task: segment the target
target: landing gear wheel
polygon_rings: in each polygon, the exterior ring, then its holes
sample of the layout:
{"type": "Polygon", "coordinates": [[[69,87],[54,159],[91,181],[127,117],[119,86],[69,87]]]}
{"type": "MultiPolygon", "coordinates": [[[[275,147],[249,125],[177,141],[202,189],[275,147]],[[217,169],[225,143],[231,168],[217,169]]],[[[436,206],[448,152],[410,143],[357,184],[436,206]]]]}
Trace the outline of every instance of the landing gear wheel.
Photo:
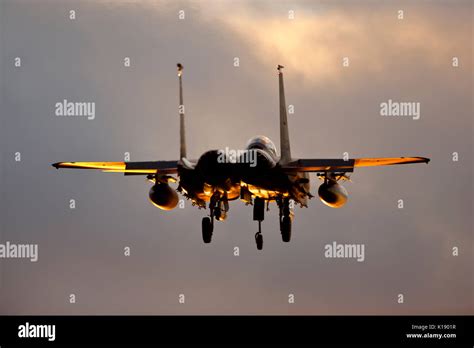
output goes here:
{"type": "Polygon", "coordinates": [[[263,246],[263,237],[261,233],[262,232],[257,232],[255,235],[255,240],[257,245],[257,249],[260,250],[262,250],[263,246]]]}
{"type": "Polygon", "coordinates": [[[257,196],[254,200],[253,215],[253,220],[256,221],[263,221],[264,219],[265,204],[264,200],[258,197],[257,196]]]}
{"type": "Polygon", "coordinates": [[[213,227],[212,222],[210,217],[204,217],[202,220],[202,235],[204,243],[210,243],[212,238],[213,227]]]}
{"type": "Polygon", "coordinates": [[[281,233],[283,242],[289,242],[291,238],[291,218],[288,216],[284,216],[280,224],[281,233]]]}

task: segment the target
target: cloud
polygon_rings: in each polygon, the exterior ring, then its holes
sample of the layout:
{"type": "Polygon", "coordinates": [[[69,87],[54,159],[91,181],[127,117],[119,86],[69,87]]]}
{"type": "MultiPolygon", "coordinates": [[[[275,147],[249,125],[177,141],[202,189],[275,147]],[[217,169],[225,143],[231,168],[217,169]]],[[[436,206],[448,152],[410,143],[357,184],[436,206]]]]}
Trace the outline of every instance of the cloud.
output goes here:
{"type": "MultiPolygon", "coordinates": [[[[263,10],[245,2],[233,5],[233,11],[222,5],[213,11],[214,16],[208,16],[208,20],[216,20],[253,49],[255,56],[265,64],[275,65],[279,62],[311,83],[319,84],[343,82],[341,76],[347,72],[342,65],[343,58],[348,57],[350,61],[350,68],[357,73],[369,74],[389,72],[394,64],[413,61],[417,56],[424,64],[434,67],[449,63],[454,51],[462,47],[469,47],[469,31],[453,31],[452,28],[440,25],[436,13],[428,15],[425,7],[422,11],[414,7],[407,9],[403,20],[399,20],[397,9],[386,6],[368,10],[366,6],[350,6],[350,11],[340,6],[328,9],[294,10],[294,20],[288,18],[288,8],[277,11],[271,9],[270,4],[263,10]]],[[[427,11],[434,12],[442,10],[434,7],[427,11]]]]}

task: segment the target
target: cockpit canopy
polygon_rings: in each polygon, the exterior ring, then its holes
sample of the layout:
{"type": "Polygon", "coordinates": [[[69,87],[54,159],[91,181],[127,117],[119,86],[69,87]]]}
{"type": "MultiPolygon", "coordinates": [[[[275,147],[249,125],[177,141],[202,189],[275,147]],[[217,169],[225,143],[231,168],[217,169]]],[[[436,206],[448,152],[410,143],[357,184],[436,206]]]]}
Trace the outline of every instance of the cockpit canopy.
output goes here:
{"type": "Polygon", "coordinates": [[[256,149],[269,150],[276,158],[277,156],[276,148],[274,144],[268,137],[261,135],[253,138],[248,141],[246,148],[249,149],[256,149]]]}

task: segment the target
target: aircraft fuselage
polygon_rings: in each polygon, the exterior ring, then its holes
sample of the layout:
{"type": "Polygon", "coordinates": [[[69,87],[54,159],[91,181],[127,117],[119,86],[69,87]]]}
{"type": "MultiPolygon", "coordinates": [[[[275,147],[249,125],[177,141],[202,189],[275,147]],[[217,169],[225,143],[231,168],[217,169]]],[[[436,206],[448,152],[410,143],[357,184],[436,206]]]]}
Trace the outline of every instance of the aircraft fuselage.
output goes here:
{"type": "Polygon", "coordinates": [[[216,191],[229,200],[234,200],[240,197],[245,201],[245,192],[249,192],[254,196],[267,200],[274,200],[279,197],[289,197],[301,203],[305,203],[304,198],[297,194],[301,192],[301,185],[309,190],[309,182],[302,183],[298,180],[308,177],[303,172],[290,175],[283,172],[278,164],[279,158],[276,153],[275,146],[267,137],[260,136],[250,140],[245,150],[232,152],[221,150],[211,150],[204,153],[197,162],[194,169],[190,170],[183,166],[179,167],[180,187],[188,197],[195,200],[197,204],[202,206],[202,202],[208,202],[216,191]]]}

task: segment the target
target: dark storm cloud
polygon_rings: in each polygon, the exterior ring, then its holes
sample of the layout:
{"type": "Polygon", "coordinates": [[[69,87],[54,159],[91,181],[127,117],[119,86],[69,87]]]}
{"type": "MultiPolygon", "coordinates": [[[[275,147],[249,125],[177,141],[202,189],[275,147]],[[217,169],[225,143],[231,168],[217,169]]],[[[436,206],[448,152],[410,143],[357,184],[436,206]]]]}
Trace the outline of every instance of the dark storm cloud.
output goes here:
{"type": "MultiPolygon", "coordinates": [[[[39,260],[35,263],[12,260],[1,261],[1,312],[10,314],[89,313],[203,314],[246,313],[358,314],[371,313],[472,313],[472,3],[460,1],[449,7],[446,2],[358,2],[358,6],[347,2],[181,2],[4,1],[0,3],[0,54],[2,73],[2,183],[1,216],[2,240],[39,244],[39,260]],[[308,209],[297,209],[291,244],[281,242],[274,205],[263,223],[264,251],[256,251],[253,237],[257,227],[251,219],[251,208],[234,202],[227,222],[216,226],[212,245],[201,244],[200,218],[206,213],[189,206],[169,212],[158,211],[146,200],[149,184],[143,178],[93,172],[56,171],[48,164],[59,161],[122,161],[125,152],[130,152],[132,160],[176,159],[178,152],[177,84],[175,63],[183,62],[189,157],[195,158],[208,148],[242,148],[249,137],[263,133],[278,142],[278,105],[276,63],[285,65],[287,103],[296,107],[289,120],[293,157],[341,157],[346,150],[353,157],[418,155],[432,158],[430,165],[358,169],[346,186],[350,194],[348,206],[334,211],[313,199],[308,209]],[[324,245],[333,241],[366,244],[365,262],[324,259],[324,245]],[[379,104],[389,99],[421,102],[421,120],[381,117],[379,104]],[[96,102],[95,120],[55,117],[54,104],[63,100],[96,102]],[[22,57],[22,68],[13,68],[13,58],[22,57]],[[77,304],[68,304],[68,294],[77,294],[77,304]],[[460,67],[451,67],[452,56],[460,57],[460,67]],[[460,257],[451,256],[452,246],[460,246],[460,257]],[[131,57],[131,68],[123,68],[123,57],[131,57]],[[296,294],[296,304],[288,305],[288,293],[296,294]],[[395,296],[405,294],[405,304],[397,305],[395,296]],[[186,305],[178,305],[179,293],[186,294],[186,305]],[[74,22],[67,18],[71,8],[78,12],[74,22]],[[187,18],[180,22],[176,13],[183,8],[187,18]],[[405,9],[403,22],[396,19],[399,8],[405,9]],[[14,152],[21,152],[22,162],[13,162],[14,152]],[[459,152],[460,162],[451,162],[452,152],[459,152]],[[123,247],[131,246],[131,257],[123,256],[123,247]],[[76,199],[76,210],[69,210],[69,199],[76,199]],[[341,67],[345,55],[350,58],[350,67],[341,67]],[[287,20],[288,10],[295,10],[295,20],[287,20]],[[405,209],[397,209],[397,200],[404,199],[405,209]],[[233,256],[233,247],[240,246],[240,257],[233,256]],[[234,57],[240,58],[240,68],[233,67],[234,57]]],[[[317,192],[318,179],[313,178],[312,192],[317,192]]]]}

